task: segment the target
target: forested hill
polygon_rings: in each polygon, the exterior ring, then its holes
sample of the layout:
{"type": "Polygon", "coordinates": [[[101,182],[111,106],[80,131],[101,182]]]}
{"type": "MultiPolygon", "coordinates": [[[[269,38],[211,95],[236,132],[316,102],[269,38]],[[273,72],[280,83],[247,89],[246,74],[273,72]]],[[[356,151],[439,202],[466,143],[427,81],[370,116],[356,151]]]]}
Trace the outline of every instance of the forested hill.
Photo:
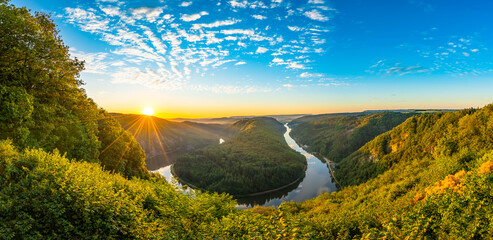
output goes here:
{"type": "Polygon", "coordinates": [[[350,158],[357,167],[347,173],[353,182],[365,182],[359,185],[347,187],[340,191],[322,195],[314,199],[300,203],[291,203],[283,206],[284,214],[291,214],[301,219],[309,219],[304,226],[316,231],[322,239],[490,239],[493,216],[493,130],[493,103],[481,109],[471,109],[453,112],[428,114],[413,116],[397,127],[369,142],[350,158]]]}
{"type": "Polygon", "coordinates": [[[279,122],[272,118],[261,117],[241,120],[232,125],[239,132],[224,143],[195,151],[180,158],[174,165],[174,172],[182,180],[199,188],[214,192],[225,192],[235,195],[243,195],[265,191],[285,186],[304,176],[304,169],[306,165],[306,159],[300,154],[289,147],[282,136],[286,129],[279,122]]]}
{"type": "Polygon", "coordinates": [[[380,134],[390,130],[403,122],[408,118],[416,114],[414,113],[382,112],[377,114],[367,115],[335,116],[319,120],[305,122],[295,126],[291,133],[292,137],[301,145],[306,145],[309,152],[318,153],[332,161],[338,162],[349,155],[380,134]]]}
{"type": "Polygon", "coordinates": [[[396,163],[409,161],[416,159],[436,158],[446,156],[460,155],[461,160],[455,160],[465,162],[469,159],[482,154],[487,150],[493,149],[493,132],[491,114],[492,104],[480,110],[470,109],[453,112],[428,114],[411,117],[391,131],[380,135],[370,142],[336,166],[336,175],[343,185],[355,185],[370,179],[392,167],[396,163]]]}
{"type": "Polygon", "coordinates": [[[211,145],[219,144],[219,138],[226,139],[236,132],[229,124],[225,125],[215,124],[206,124],[190,122],[175,122],[152,116],[148,116],[133,114],[122,114],[112,113],[111,115],[120,122],[123,128],[132,133],[144,150],[146,154],[146,165],[149,170],[155,170],[161,167],[170,165],[175,162],[177,158],[188,152],[211,145]]]}
{"type": "Polygon", "coordinates": [[[48,15],[40,13],[33,15],[26,9],[6,5],[5,0],[0,2],[0,139],[12,139],[14,145],[20,149],[29,148],[41,148],[47,151],[56,149],[70,158],[100,163],[107,170],[117,172],[129,177],[134,176],[148,176],[144,161],[145,155],[142,149],[132,136],[121,128],[119,123],[87,97],[79,74],[84,68],[84,63],[76,59],[71,58],[68,47],[64,45],[53,22],[49,19],[48,15]]]}

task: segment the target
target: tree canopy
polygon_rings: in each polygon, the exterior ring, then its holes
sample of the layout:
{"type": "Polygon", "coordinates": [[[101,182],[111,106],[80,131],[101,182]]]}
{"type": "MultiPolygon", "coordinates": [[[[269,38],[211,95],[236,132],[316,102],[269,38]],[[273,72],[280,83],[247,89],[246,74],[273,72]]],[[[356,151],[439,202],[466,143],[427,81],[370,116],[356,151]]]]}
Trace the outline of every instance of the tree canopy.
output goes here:
{"type": "Polygon", "coordinates": [[[20,148],[33,147],[40,148],[50,151],[56,148],[70,158],[94,162],[99,162],[109,170],[119,172],[126,176],[147,176],[144,163],[145,154],[132,136],[125,132],[116,121],[89,98],[82,87],[83,83],[79,76],[80,72],[84,69],[84,62],[70,56],[69,48],[64,45],[56,27],[49,15],[41,13],[33,14],[25,8],[18,8],[3,1],[0,5],[0,139],[12,139],[14,144],[20,148]],[[108,157],[110,152],[115,153],[108,157]]]}

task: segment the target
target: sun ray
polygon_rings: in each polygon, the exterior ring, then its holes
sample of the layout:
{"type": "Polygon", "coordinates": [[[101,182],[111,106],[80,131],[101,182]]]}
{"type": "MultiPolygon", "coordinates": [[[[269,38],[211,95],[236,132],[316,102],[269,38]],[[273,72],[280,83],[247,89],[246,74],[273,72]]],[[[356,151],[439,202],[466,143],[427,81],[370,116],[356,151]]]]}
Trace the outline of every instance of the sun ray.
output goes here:
{"type": "Polygon", "coordinates": [[[112,173],[114,173],[120,164],[121,161],[129,148],[133,141],[131,140],[135,140],[135,136],[139,134],[141,130],[144,123],[143,119],[141,117],[140,119],[140,124],[135,133],[136,134],[133,134],[134,139],[131,139],[127,145],[121,156],[118,161],[115,165],[112,171],[112,173]]]}

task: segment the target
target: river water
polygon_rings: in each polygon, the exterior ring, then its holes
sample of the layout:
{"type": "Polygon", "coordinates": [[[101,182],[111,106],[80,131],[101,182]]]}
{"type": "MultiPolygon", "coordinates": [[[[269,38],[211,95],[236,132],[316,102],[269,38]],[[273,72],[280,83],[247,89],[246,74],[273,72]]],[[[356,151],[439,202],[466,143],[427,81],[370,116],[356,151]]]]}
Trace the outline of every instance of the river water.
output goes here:
{"type": "MultiPolygon", "coordinates": [[[[305,173],[305,177],[298,182],[284,189],[275,192],[253,197],[241,198],[237,199],[238,204],[237,208],[247,208],[255,206],[268,206],[277,207],[283,202],[288,201],[299,202],[313,198],[323,193],[336,191],[336,186],[334,182],[332,182],[330,172],[326,164],[311,154],[307,152],[296,143],[290,136],[291,128],[286,124],[286,130],[284,137],[288,145],[293,149],[305,156],[307,160],[307,168],[305,173]]],[[[170,166],[166,166],[155,171],[166,177],[168,181],[171,181],[172,175],[170,170],[170,166]]]]}

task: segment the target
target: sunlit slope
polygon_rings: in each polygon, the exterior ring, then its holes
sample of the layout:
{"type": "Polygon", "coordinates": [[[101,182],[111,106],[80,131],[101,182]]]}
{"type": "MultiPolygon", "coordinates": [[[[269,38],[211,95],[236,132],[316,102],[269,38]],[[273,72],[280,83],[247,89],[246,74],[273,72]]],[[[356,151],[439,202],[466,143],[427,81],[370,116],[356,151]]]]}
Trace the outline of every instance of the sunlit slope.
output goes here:
{"type": "Polygon", "coordinates": [[[182,180],[199,188],[214,192],[225,192],[236,195],[242,195],[260,192],[281,187],[293,182],[303,176],[306,163],[306,159],[288,146],[283,137],[286,128],[273,118],[254,118],[238,121],[232,126],[240,131],[221,145],[213,146],[195,151],[180,158],[174,166],[175,173],[182,180]]]}
{"type": "Polygon", "coordinates": [[[493,218],[493,204],[491,204],[493,185],[492,179],[493,145],[493,105],[489,105],[479,110],[472,109],[454,112],[414,116],[392,130],[379,136],[365,145],[352,158],[356,167],[351,171],[345,172],[357,181],[368,181],[358,186],[352,186],[331,194],[326,194],[305,202],[284,207],[288,212],[311,219],[313,226],[323,237],[345,239],[382,236],[393,238],[422,238],[426,236],[430,238],[488,238],[490,227],[489,223],[493,218]]]}
{"type": "Polygon", "coordinates": [[[340,184],[343,186],[356,183],[350,181],[354,173],[352,171],[354,167],[351,160],[345,159],[355,152],[361,147],[379,135],[388,131],[400,124],[410,117],[419,113],[413,112],[409,113],[389,112],[382,112],[369,115],[336,116],[314,121],[306,122],[295,126],[291,134],[298,143],[305,146],[309,152],[315,153],[336,163],[334,175],[340,184]],[[345,163],[349,160],[351,164],[345,163]]]}
{"type": "Polygon", "coordinates": [[[176,122],[170,121],[156,117],[150,116],[131,114],[122,114],[112,113],[112,116],[120,122],[122,127],[133,134],[144,150],[146,154],[146,162],[148,170],[155,170],[159,168],[175,162],[177,158],[188,152],[211,145],[218,144],[220,138],[226,139],[236,131],[228,125],[195,123],[191,122],[176,122]]]}
{"type": "Polygon", "coordinates": [[[119,123],[103,110],[98,107],[86,94],[82,87],[83,83],[79,76],[80,72],[84,69],[84,63],[71,57],[68,48],[61,39],[54,23],[50,20],[48,15],[41,13],[31,14],[27,9],[9,6],[3,0],[0,5],[0,139],[12,139],[14,145],[20,148],[34,147],[50,151],[57,149],[69,158],[100,163],[107,170],[120,173],[128,177],[138,176],[145,178],[148,174],[144,163],[145,155],[141,148],[132,136],[121,128],[119,123]]]}
{"type": "Polygon", "coordinates": [[[490,117],[491,105],[487,105],[484,109],[478,110],[471,109],[454,112],[429,114],[411,117],[390,132],[384,133],[365,145],[351,156],[343,160],[336,168],[336,176],[340,176],[343,185],[351,185],[363,182],[392,167],[395,163],[410,161],[414,159],[433,158],[444,155],[451,155],[469,151],[471,149],[489,149],[493,149],[492,141],[493,137],[488,121],[490,117]]]}
{"type": "Polygon", "coordinates": [[[292,130],[291,134],[298,143],[302,145],[306,145],[308,151],[320,154],[332,161],[337,162],[348,156],[378,135],[390,130],[415,114],[410,113],[383,112],[370,115],[336,116],[314,121],[306,122],[298,125],[292,130]]]}

